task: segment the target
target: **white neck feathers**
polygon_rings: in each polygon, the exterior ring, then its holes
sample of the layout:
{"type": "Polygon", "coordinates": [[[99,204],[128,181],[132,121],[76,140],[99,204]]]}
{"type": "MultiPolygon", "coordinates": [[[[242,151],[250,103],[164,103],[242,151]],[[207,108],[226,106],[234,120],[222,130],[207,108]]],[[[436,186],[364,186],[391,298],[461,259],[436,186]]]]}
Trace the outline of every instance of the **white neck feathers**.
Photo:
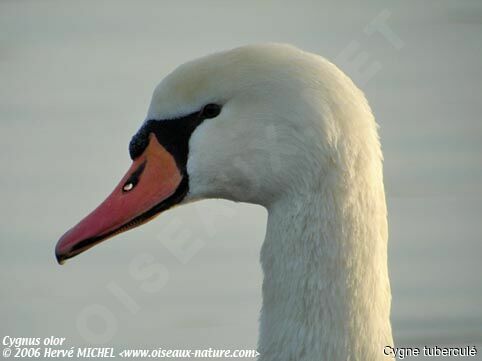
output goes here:
{"type": "Polygon", "coordinates": [[[351,174],[334,170],[333,176],[323,177],[324,183],[310,189],[300,189],[300,193],[288,195],[270,206],[266,238],[262,249],[261,258],[264,276],[259,348],[261,361],[304,361],[325,360],[329,361],[356,360],[387,360],[382,347],[393,344],[389,319],[391,298],[387,266],[387,232],[386,209],[381,170],[381,160],[370,157],[361,160],[363,164],[351,174]]]}

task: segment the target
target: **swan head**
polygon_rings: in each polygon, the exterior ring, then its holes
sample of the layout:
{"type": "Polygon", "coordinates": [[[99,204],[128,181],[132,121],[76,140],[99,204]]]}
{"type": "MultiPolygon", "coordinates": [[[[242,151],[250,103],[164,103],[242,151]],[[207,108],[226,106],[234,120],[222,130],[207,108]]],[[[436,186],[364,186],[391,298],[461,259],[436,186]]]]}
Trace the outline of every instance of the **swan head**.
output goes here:
{"type": "MultiPolygon", "coordinates": [[[[56,248],[57,260],[61,262],[82,252],[105,239],[146,222],[171,206],[207,198],[222,198],[235,201],[255,203],[267,206],[290,193],[295,193],[310,183],[319,182],[329,176],[337,165],[345,148],[339,141],[342,132],[346,135],[351,125],[340,114],[353,111],[357,88],[332,64],[320,57],[287,45],[269,44],[249,46],[207,56],[179,66],[155,88],[145,121],[130,142],[129,149],[133,164],[109,197],[95,210],[60,239],[56,248]]],[[[357,131],[363,133],[363,125],[358,124],[357,131]]]]}

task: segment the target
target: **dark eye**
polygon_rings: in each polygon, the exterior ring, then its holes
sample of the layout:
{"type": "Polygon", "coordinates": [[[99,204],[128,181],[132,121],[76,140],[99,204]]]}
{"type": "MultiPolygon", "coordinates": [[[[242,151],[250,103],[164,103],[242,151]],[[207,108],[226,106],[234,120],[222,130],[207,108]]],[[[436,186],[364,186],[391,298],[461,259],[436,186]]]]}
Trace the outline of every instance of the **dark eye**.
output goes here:
{"type": "Polygon", "coordinates": [[[208,119],[211,118],[213,118],[219,115],[221,111],[221,106],[212,103],[210,104],[205,105],[201,111],[201,116],[208,119]]]}

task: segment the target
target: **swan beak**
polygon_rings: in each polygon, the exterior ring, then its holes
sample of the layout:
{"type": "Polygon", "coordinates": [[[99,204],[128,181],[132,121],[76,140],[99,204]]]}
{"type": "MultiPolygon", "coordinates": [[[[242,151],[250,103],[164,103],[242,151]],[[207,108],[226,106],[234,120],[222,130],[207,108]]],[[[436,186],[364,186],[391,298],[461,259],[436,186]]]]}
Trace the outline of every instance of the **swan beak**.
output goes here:
{"type": "Polygon", "coordinates": [[[150,134],[148,145],[142,154],[135,159],[126,174],[108,197],[98,207],[61,237],[56,246],[56,259],[61,264],[67,259],[77,255],[106,239],[147,222],[164,210],[181,201],[187,191],[187,179],[181,173],[173,157],[158,141],[154,134],[150,134]]]}

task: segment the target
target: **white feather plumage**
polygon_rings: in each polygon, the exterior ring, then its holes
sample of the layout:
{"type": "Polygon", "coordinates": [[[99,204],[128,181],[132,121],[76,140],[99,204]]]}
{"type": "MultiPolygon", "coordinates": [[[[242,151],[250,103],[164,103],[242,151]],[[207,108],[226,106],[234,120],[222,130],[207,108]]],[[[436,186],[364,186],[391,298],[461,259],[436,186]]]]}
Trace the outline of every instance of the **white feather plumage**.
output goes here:
{"type": "Polygon", "coordinates": [[[192,135],[189,146],[188,170],[190,191],[184,202],[207,198],[224,198],[236,201],[257,203],[266,207],[269,213],[267,231],[261,254],[264,275],[259,347],[261,361],[298,361],[385,360],[382,347],[393,344],[389,319],[391,298],[387,266],[387,219],[382,170],[382,158],[376,124],[364,95],[338,68],[323,58],[287,45],[266,44],[243,47],[209,56],[184,64],[164,79],[154,92],[147,119],[171,118],[189,113],[206,104],[216,102],[224,105],[219,117],[204,121],[192,135]]]}

